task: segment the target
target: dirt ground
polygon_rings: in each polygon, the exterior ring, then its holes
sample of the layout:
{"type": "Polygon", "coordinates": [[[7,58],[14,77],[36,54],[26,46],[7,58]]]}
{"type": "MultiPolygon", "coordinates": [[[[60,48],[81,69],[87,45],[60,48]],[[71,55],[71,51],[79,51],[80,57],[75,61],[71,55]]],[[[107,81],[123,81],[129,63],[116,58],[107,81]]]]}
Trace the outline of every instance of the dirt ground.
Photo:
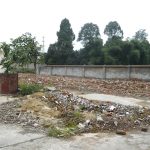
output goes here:
{"type": "Polygon", "coordinates": [[[83,92],[88,91],[96,93],[100,93],[107,94],[123,96],[129,97],[133,97],[146,99],[150,99],[150,82],[141,80],[135,80],[137,79],[131,80],[104,80],[98,79],[84,78],[80,78],[57,76],[49,76],[29,74],[19,74],[19,81],[22,82],[37,83],[41,83],[41,84],[53,86],[59,89],[70,89],[79,91],[83,92]]]}

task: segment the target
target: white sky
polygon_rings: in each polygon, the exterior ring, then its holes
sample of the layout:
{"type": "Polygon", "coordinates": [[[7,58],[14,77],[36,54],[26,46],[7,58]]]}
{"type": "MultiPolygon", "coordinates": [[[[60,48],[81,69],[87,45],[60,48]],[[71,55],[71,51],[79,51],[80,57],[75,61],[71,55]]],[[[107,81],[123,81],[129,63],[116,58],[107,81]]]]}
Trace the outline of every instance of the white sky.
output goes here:
{"type": "MultiPolygon", "coordinates": [[[[113,21],[117,21],[120,25],[124,32],[124,36],[125,38],[133,36],[137,30],[142,29],[146,29],[146,32],[150,35],[150,21],[149,17],[150,13],[150,0],[0,0],[0,42],[7,41],[11,38],[15,38],[26,32],[30,32],[34,36],[35,36],[40,44],[42,44],[42,37],[45,36],[45,52],[50,44],[54,43],[57,39],[56,32],[59,31],[60,21],[65,18],[69,19],[73,30],[77,38],[79,32],[82,26],[86,23],[91,22],[97,24],[99,27],[102,38],[106,40],[106,38],[103,34],[104,29],[108,22],[113,21]]],[[[78,44],[76,42],[75,47],[78,48],[78,44]]]]}

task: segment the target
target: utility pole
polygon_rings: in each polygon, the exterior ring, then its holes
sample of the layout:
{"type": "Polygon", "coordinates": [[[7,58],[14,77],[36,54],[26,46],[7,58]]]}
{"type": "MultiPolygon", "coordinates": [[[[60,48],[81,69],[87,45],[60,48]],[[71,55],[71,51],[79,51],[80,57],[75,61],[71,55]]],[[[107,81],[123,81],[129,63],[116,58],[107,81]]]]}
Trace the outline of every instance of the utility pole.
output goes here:
{"type": "Polygon", "coordinates": [[[45,42],[45,37],[43,35],[42,46],[42,51],[44,54],[45,44],[44,46],[45,42]]]}

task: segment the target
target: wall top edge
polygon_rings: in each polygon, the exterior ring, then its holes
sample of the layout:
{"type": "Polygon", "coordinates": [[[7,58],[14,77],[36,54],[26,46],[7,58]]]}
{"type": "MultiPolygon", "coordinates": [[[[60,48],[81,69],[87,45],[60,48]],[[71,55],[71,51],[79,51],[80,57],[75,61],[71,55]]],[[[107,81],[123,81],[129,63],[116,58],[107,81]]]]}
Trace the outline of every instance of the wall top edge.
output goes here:
{"type": "Polygon", "coordinates": [[[80,67],[85,68],[150,68],[150,65],[43,65],[40,67],[79,67],[82,68],[80,67]]]}

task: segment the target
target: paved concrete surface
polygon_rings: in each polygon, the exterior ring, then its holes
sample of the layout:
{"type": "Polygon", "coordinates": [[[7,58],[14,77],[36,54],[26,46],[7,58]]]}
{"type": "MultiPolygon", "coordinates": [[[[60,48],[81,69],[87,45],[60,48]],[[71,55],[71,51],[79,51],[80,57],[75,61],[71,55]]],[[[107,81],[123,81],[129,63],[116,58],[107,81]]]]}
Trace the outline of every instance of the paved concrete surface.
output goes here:
{"type": "MultiPolygon", "coordinates": [[[[28,133],[21,128],[21,127],[15,125],[11,125],[1,124],[0,122],[0,150],[52,150],[109,150],[107,149],[114,150],[128,150],[126,149],[133,150],[150,150],[150,128],[148,132],[142,132],[128,133],[128,134],[124,136],[120,136],[115,134],[102,133],[92,134],[86,134],[81,136],[77,136],[67,140],[68,139],[60,139],[48,137],[46,135],[35,133],[28,133]]],[[[14,100],[9,98],[8,99],[4,96],[5,97],[0,97],[0,101],[3,102],[10,100],[14,100]]]]}
{"type": "Polygon", "coordinates": [[[110,95],[102,94],[93,93],[89,94],[80,94],[79,96],[90,100],[105,101],[109,101],[117,103],[124,105],[139,106],[149,106],[150,108],[150,99],[148,100],[137,99],[135,98],[125,97],[110,95]]]}
{"type": "Polygon", "coordinates": [[[24,133],[23,129],[20,128],[15,126],[9,125],[2,125],[1,123],[0,128],[0,149],[3,150],[34,150],[32,149],[39,150],[109,150],[107,149],[116,150],[128,150],[126,149],[133,150],[150,150],[150,132],[145,132],[147,133],[141,132],[135,133],[131,133],[125,136],[121,136],[114,134],[99,133],[97,134],[86,134],[81,136],[77,136],[67,140],[68,139],[60,139],[48,137],[44,136],[46,135],[29,133],[24,133]]]}
{"type": "Polygon", "coordinates": [[[11,101],[12,101],[16,98],[14,98],[10,96],[4,95],[0,95],[0,104],[11,101]]]}
{"type": "Polygon", "coordinates": [[[25,142],[30,141],[34,139],[38,139],[43,137],[46,135],[37,134],[29,133],[25,133],[22,128],[15,125],[1,124],[0,125],[0,148],[9,147],[9,150],[11,146],[8,145],[13,145],[17,143],[20,144],[18,143],[23,144],[25,142]]]}

